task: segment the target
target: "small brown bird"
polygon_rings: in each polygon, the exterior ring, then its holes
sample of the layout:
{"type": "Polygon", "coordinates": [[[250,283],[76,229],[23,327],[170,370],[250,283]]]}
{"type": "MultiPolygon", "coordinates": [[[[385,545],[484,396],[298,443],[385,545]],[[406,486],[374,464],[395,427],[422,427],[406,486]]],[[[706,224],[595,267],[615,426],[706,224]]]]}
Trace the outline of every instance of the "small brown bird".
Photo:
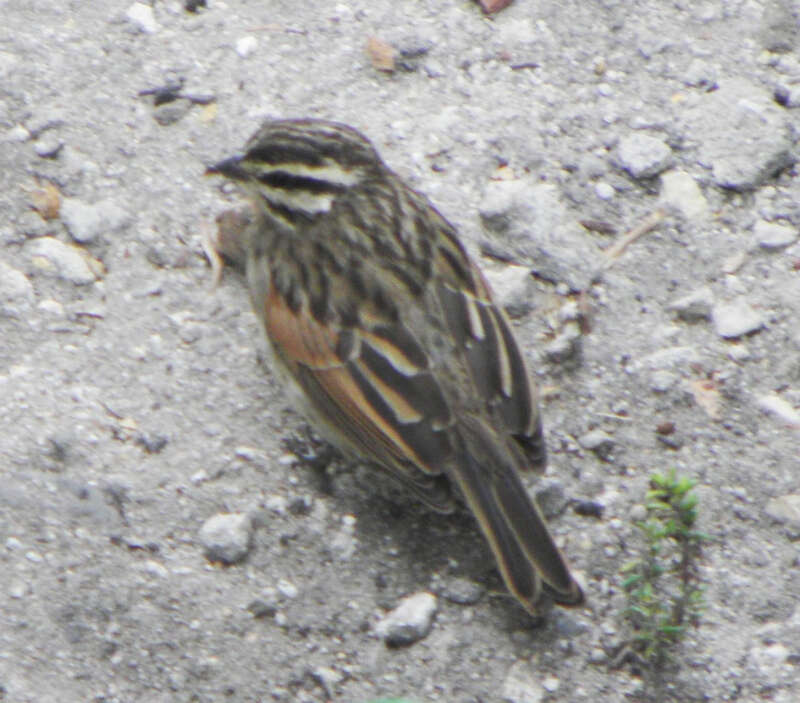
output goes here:
{"type": "Polygon", "coordinates": [[[243,152],[207,169],[241,184],[252,200],[256,215],[244,234],[247,279],[252,303],[274,351],[275,362],[296,392],[307,415],[333,443],[353,456],[389,471],[429,506],[444,513],[453,509],[453,487],[474,513],[491,547],[507,587],[533,615],[544,590],[559,605],[582,604],[583,594],[552,539],[541,514],[525,490],[518,471],[543,466],[546,458],[536,390],[504,312],[494,303],[487,282],[449,224],[425,196],[409,188],[382,160],[367,138],[347,125],[314,119],[268,121],[248,141],[243,152]]]}

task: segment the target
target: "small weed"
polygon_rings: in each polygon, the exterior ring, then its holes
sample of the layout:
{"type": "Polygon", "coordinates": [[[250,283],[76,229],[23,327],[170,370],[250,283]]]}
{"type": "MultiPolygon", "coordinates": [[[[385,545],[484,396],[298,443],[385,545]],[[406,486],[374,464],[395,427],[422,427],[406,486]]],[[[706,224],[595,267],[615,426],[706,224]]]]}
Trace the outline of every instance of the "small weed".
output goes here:
{"type": "Polygon", "coordinates": [[[709,537],[695,529],[698,512],[698,498],[691,492],[697,482],[686,478],[678,478],[673,470],[669,475],[652,475],[646,498],[647,519],[636,523],[644,539],[644,552],[641,558],[624,566],[623,571],[626,577],[622,585],[628,593],[628,606],[625,611],[626,620],[632,630],[632,647],[642,661],[645,671],[645,682],[655,694],[656,700],[662,700],[665,667],[673,660],[673,653],[685,635],[688,626],[698,627],[704,604],[704,589],[699,581],[698,564],[702,547],[709,537]]]}

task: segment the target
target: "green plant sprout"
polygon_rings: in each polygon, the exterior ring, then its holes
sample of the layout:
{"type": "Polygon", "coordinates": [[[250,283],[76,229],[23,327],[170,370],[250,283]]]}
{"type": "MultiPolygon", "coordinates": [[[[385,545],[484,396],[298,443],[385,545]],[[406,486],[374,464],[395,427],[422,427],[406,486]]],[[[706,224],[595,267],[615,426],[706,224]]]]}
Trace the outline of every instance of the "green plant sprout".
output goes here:
{"type": "Polygon", "coordinates": [[[695,529],[698,513],[698,497],[691,492],[697,481],[677,477],[674,470],[667,475],[654,474],[650,480],[650,489],[646,495],[646,519],[636,523],[645,541],[644,553],[641,558],[625,565],[622,570],[627,576],[622,585],[628,593],[628,606],[625,611],[625,617],[633,632],[631,645],[651,675],[651,682],[658,689],[662,688],[664,667],[672,658],[672,652],[682,640],[689,625],[697,627],[704,607],[704,588],[699,582],[698,565],[702,546],[710,538],[695,529]]]}

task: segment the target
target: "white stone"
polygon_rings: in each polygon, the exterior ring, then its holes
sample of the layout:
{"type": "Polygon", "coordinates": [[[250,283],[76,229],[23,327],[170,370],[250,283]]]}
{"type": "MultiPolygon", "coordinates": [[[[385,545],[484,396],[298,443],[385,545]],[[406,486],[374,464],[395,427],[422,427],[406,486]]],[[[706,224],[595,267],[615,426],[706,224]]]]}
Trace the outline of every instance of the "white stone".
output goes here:
{"type": "Polygon", "coordinates": [[[127,8],[126,15],[127,19],[141,31],[147,34],[151,34],[156,33],[159,29],[159,25],[156,20],[151,6],[138,2],[136,2],[127,8]]]}
{"type": "Polygon", "coordinates": [[[251,54],[257,47],[257,40],[253,35],[248,35],[237,40],[235,44],[235,51],[241,58],[245,58],[251,54]]]}

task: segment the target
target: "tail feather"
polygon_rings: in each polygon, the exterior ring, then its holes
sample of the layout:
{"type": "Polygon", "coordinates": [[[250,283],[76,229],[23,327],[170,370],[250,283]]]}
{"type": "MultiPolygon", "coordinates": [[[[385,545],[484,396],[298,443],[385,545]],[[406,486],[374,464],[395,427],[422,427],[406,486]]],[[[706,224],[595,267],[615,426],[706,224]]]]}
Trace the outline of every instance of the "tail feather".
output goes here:
{"type": "Polygon", "coordinates": [[[542,515],[530,498],[519,476],[514,455],[479,421],[469,423],[463,435],[463,451],[452,471],[451,479],[456,483],[477,520],[491,548],[507,587],[532,614],[538,613],[537,604],[544,590],[556,602],[562,605],[578,605],[585,600],[580,586],[571,575],[564,559],[551,536],[542,515]]]}

